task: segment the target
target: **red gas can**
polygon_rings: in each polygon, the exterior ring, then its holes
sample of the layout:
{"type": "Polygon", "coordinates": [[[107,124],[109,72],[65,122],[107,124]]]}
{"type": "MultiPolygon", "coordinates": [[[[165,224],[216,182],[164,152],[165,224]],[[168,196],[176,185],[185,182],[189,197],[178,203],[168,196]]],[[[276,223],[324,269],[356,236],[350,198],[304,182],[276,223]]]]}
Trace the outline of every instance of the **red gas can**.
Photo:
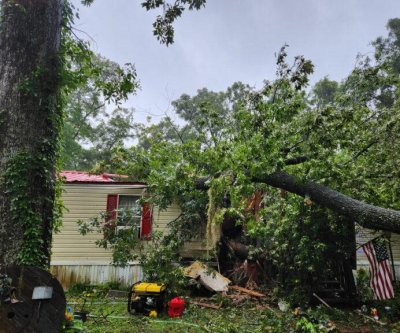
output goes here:
{"type": "Polygon", "coordinates": [[[174,298],[168,302],[168,313],[169,317],[179,317],[182,315],[185,308],[185,302],[182,298],[178,297],[176,297],[174,298]]]}

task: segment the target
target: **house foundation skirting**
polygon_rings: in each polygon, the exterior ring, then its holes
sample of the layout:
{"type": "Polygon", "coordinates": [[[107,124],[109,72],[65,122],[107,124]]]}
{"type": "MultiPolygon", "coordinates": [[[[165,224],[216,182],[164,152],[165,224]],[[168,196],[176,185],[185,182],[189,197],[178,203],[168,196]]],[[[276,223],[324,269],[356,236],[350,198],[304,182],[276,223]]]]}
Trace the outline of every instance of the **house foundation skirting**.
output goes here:
{"type": "Polygon", "coordinates": [[[51,263],[50,272],[59,280],[65,290],[68,290],[72,285],[76,284],[99,285],[107,283],[116,283],[123,287],[128,287],[134,283],[142,280],[143,276],[142,269],[138,263],[133,263],[125,267],[117,267],[113,266],[108,263],[51,263]]]}
{"type": "MultiPolygon", "coordinates": [[[[76,284],[99,285],[107,283],[116,283],[123,287],[129,287],[134,283],[143,280],[143,272],[138,262],[132,262],[126,267],[116,267],[104,262],[87,262],[83,263],[65,262],[52,262],[51,264],[50,271],[60,282],[65,290],[68,290],[72,285],[76,284]]],[[[360,260],[357,263],[357,269],[364,269],[369,271],[369,266],[368,261],[360,260]]],[[[397,282],[400,280],[400,261],[394,261],[397,282]]]]}

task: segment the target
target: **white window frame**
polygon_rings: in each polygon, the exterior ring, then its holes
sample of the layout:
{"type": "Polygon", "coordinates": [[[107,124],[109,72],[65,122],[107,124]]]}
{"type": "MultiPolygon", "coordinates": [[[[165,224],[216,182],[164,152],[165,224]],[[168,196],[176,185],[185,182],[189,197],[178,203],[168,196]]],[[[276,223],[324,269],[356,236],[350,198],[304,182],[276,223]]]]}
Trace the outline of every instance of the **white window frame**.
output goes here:
{"type": "MultiPolygon", "coordinates": [[[[131,194],[117,194],[117,202],[116,217],[118,221],[119,205],[121,196],[126,197],[136,197],[138,201],[139,200],[143,197],[141,195],[131,194]]],[[[138,230],[138,234],[137,236],[140,240],[142,225],[142,219],[143,207],[141,207],[140,215],[136,215],[133,217],[139,217],[140,219],[139,227],[138,230]]],[[[130,228],[129,226],[120,226],[116,225],[116,232],[118,233],[119,230],[124,230],[130,228]]]]}

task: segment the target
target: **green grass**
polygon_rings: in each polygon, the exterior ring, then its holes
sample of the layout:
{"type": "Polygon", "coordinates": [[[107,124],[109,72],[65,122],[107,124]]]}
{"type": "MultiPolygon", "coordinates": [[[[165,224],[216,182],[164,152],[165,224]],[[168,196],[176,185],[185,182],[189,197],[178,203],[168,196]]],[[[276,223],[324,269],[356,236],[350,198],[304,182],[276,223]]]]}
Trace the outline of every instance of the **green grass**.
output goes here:
{"type": "MultiPolygon", "coordinates": [[[[317,330],[318,325],[312,325],[306,320],[299,321],[291,312],[284,313],[275,308],[269,309],[260,307],[258,303],[249,301],[234,305],[230,299],[224,299],[223,307],[218,310],[200,308],[195,305],[188,305],[183,316],[179,318],[169,318],[166,313],[162,313],[158,318],[150,318],[140,315],[128,315],[126,302],[122,299],[108,299],[101,290],[93,294],[85,304],[85,309],[90,311],[90,317],[83,326],[84,332],[103,333],[138,333],[181,332],[196,333],[201,332],[224,333],[257,333],[266,332],[276,333],[283,332],[287,333],[294,332],[304,333],[321,332],[326,332],[326,330],[317,330]]],[[[381,332],[400,333],[400,326],[393,323],[384,327],[373,325],[352,311],[331,310],[321,307],[307,311],[308,318],[316,318],[319,322],[331,320],[337,325],[342,325],[355,328],[363,326],[371,327],[374,332],[381,332]]],[[[81,304],[71,304],[75,311],[79,311],[83,302],[77,295],[68,297],[68,302],[77,302],[81,304]]]]}
{"type": "Polygon", "coordinates": [[[286,328],[291,327],[294,321],[285,319],[283,314],[278,311],[261,310],[246,306],[242,308],[229,307],[218,310],[207,309],[203,309],[196,306],[188,306],[183,316],[179,318],[169,318],[166,313],[161,314],[158,318],[150,318],[139,315],[129,315],[126,310],[126,304],[96,304],[90,305],[90,314],[94,317],[90,317],[84,325],[88,332],[95,332],[99,333],[114,332],[126,333],[131,332],[144,332],[148,333],[169,332],[186,332],[190,333],[205,332],[279,332],[273,328],[283,327],[282,332],[287,332],[286,328]]]}

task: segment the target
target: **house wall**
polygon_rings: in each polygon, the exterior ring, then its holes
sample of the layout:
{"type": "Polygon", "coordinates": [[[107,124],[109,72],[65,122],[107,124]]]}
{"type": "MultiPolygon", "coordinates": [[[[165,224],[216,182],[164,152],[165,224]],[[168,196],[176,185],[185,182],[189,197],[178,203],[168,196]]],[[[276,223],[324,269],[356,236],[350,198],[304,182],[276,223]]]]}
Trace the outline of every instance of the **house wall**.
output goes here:
{"type": "MultiPolygon", "coordinates": [[[[67,210],[64,214],[62,230],[53,236],[53,243],[51,263],[51,271],[60,281],[65,289],[75,283],[88,283],[95,284],[109,282],[118,282],[124,285],[129,285],[141,279],[142,273],[139,264],[135,261],[128,268],[117,268],[110,265],[112,258],[111,251],[97,247],[95,241],[102,238],[101,234],[93,233],[83,236],[79,233],[77,222],[80,218],[87,221],[106,209],[107,199],[108,194],[144,195],[144,187],[135,185],[120,185],[108,183],[106,184],[65,184],[63,188],[62,199],[67,210]]],[[[180,211],[178,205],[173,205],[166,210],[160,211],[156,206],[153,210],[153,230],[165,231],[168,223],[179,216],[180,211]]]]}
{"type": "MultiPolygon", "coordinates": [[[[356,241],[358,249],[357,250],[357,268],[363,268],[369,271],[369,265],[368,260],[361,246],[371,240],[381,235],[381,232],[376,232],[372,230],[363,228],[356,226],[356,241]]],[[[400,278],[400,234],[396,234],[392,233],[390,236],[390,241],[393,255],[396,277],[398,281],[400,278]]]]}

